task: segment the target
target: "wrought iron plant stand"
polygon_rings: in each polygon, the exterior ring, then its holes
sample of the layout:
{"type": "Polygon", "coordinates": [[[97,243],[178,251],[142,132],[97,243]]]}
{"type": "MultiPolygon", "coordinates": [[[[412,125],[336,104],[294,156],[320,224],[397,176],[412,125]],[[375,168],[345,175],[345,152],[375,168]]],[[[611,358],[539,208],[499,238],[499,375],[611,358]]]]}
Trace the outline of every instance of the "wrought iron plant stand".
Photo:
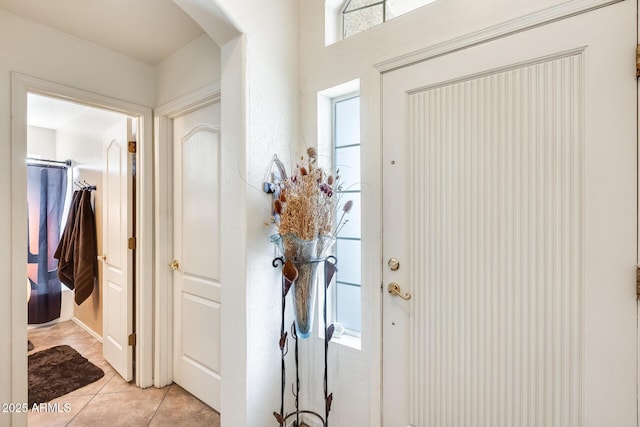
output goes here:
{"type": "Polygon", "coordinates": [[[324,375],[323,387],[325,407],[324,416],[316,412],[299,408],[300,382],[298,352],[299,339],[295,321],[291,323],[290,333],[294,341],[295,373],[295,387],[292,383],[292,390],[295,401],[295,411],[285,414],[285,399],[286,377],[285,357],[288,353],[288,333],[285,326],[286,297],[297,278],[287,275],[285,257],[277,257],[272,260],[273,268],[282,267],[281,331],[279,342],[281,354],[281,402],[280,411],[273,413],[280,426],[285,427],[287,420],[295,417],[293,427],[300,427],[300,415],[307,415],[315,417],[321,422],[323,427],[329,427],[329,416],[333,399],[333,394],[328,392],[328,366],[327,359],[329,342],[333,336],[334,324],[327,326],[327,290],[337,270],[337,257],[329,256],[323,259],[310,262],[322,263],[324,267],[324,278],[323,323],[325,332],[324,337],[324,375]]]}

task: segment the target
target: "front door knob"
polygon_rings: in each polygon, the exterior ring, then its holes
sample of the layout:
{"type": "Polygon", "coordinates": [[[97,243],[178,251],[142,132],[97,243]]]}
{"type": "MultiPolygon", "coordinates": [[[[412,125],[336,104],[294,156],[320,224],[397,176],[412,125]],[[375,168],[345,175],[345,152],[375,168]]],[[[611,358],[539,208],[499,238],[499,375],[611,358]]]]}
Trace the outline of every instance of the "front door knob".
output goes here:
{"type": "Polygon", "coordinates": [[[174,271],[178,271],[179,269],[179,261],[174,259],[169,265],[174,271]]]}
{"type": "Polygon", "coordinates": [[[398,296],[404,300],[410,300],[412,296],[411,295],[410,293],[405,293],[405,295],[402,295],[400,287],[397,282],[391,282],[388,286],[388,292],[392,295],[398,296]]]}

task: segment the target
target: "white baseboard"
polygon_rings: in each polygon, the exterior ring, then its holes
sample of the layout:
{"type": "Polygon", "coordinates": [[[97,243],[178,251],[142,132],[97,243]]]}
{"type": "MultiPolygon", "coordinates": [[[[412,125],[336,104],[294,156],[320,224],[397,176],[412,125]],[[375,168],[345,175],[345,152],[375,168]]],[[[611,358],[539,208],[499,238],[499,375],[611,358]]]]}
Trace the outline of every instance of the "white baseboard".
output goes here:
{"type": "Polygon", "coordinates": [[[71,320],[81,327],[93,337],[101,343],[103,343],[103,338],[99,335],[84,323],[80,320],[74,316],[71,320]]]}

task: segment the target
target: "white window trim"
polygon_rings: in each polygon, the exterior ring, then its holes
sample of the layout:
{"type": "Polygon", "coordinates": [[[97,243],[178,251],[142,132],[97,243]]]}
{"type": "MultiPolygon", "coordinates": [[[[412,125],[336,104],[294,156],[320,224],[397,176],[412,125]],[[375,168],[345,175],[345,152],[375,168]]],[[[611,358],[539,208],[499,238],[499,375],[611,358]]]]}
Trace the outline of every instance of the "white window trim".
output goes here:
{"type": "MultiPolygon", "coordinates": [[[[356,79],[328,89],[318,92],[317,98],[318,134],[318,138],[319,166],[329,170],[333,163],[334,144],[333,107],[335,99],[342,100],[351,98],[355,96],[360,96],[360,80],[356,79]]],[[[346,330],[340,338],[334,337],[331,342],[352,349],[361,351],[362,347],[362,333],[344,329],[346,330]]],[[[330,302],[335,299],[337,288],[335,282],[328,293],[330,300],[328,306],[328,323],[334,321],[335,317],[335,305],[330,302]]],[[[318,304],[317,304],[319,332],[318,337],[324,340],[324,333],[322,326],[322,314],[321,309],[323,302],[323,293],[319,292],[318,304]]],[[[364,329],[363,300],[363,295],[361,295],[361,329],[364,329]]]]}
{"type": "Polygon", "coordinates": [[[346,0],[325,0],[325,26],[324,30],[325,46],[330,45],[342,40],[343,29],[342,24],[342,11],[346,3],[346,0]]]}

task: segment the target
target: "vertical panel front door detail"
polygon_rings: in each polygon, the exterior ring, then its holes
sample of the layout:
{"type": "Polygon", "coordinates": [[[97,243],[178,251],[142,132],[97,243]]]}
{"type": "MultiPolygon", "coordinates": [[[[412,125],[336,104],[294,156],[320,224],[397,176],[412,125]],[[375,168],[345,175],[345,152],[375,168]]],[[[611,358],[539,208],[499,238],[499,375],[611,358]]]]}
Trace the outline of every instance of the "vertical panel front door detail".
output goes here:
{"type": "Polygon", "coordinates": [[[383,292],[383,425],[433,427],[460,426],[636,426],[636,306],[633,291],[633,267],[636,257],[636,141],[634,113],[636,88],[629,54],[635,47],[635,2],[621,3],[383,75],[383,87],[384,259],[399,258],[402,268],[384,273],[385,286],[394,281],[413,296],[409,301],[383,292]]]}

